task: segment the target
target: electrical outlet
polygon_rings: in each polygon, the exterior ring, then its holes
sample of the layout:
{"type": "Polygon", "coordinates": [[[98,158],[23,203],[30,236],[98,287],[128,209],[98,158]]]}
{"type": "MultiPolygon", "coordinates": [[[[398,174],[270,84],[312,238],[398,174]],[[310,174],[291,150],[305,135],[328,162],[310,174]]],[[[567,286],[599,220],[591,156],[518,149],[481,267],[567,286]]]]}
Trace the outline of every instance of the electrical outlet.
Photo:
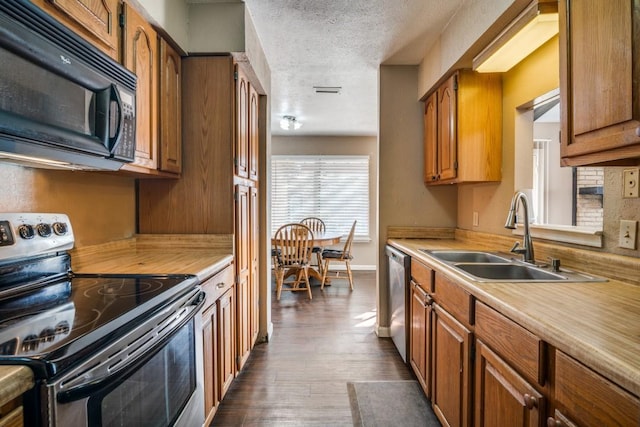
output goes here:
{"type": "Polygon", "coordinates": [[[632,249],[636,249],[637,223],[637,221],[629,220],[620,220],[620,227],[619,242],[618,246],[624,248],[632,249]]]}
{"type": "Polygon", "coordinates": [[[473,211],[473,226],[478,226],[479,224],[479,217],[478,212],[473,211]]]}
{"type": "Polygon", "coordinates": [[[638,182],[639,168],[632,168],[623,170],[623,198],[635,198],[639,197],[639,184],[638,182]]]}

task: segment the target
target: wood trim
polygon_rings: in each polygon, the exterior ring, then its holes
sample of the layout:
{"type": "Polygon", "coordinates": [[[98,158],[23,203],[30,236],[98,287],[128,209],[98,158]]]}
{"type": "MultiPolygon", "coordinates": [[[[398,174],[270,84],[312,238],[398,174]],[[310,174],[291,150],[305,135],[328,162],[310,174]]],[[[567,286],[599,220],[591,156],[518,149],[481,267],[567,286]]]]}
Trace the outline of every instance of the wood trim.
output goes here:
{"type": "Polygon", "coordinates": [[[406,238],[411,239],[455,239],[455,229],[453,228],[416,227],[408,226],[387,226],[387,238],[390,239],[406,238]]]}

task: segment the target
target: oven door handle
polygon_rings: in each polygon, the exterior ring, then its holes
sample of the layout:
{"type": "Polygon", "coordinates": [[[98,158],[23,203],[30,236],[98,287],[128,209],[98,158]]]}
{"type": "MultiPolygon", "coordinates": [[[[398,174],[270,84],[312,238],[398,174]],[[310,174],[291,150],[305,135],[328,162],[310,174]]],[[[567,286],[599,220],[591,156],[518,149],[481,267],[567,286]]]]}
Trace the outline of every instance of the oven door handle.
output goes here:
{"type": "Polygon", "coordinates": [[[206,296],[205,292],[199,292],[194,298],[191,303],[189,313],[173,328],[171,332],[163,337],[156,343],[145,351],[143,355],[133,360],[112,374],[74,387],[57,393],[56,400],[60,403],[67,403],[83,399],[89,397],[99,391],[126,379],[140,367],[150,360],[157,352],[163,346],[183,327],[192,320],[199,313],[205,302],[206,296]]]}

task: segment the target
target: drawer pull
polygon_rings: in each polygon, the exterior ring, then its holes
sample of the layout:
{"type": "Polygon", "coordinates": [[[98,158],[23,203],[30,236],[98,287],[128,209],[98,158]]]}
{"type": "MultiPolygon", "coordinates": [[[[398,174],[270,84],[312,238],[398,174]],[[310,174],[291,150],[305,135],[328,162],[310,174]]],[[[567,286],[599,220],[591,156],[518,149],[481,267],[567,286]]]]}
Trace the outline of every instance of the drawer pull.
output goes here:
{"type": "Polygon", "coordinates": [[[218,289],[221,289],[225,287],[225,283],[223,282],[218,283],[216,286],[218,289]]]}
{"type": "Polygon", "coordinates": [[[523,397],[524,397],[524,402],[527,409],[531,410],[537,407],[537,399],[534,397],[530,395],[525,393],[523,397]]]}
{"type": "Polygon", "coordinates": [[[562,423],[558,420],[552,417],[549,417],[547,420],[547,426],[550,427],[562,427],[562,423]]]}

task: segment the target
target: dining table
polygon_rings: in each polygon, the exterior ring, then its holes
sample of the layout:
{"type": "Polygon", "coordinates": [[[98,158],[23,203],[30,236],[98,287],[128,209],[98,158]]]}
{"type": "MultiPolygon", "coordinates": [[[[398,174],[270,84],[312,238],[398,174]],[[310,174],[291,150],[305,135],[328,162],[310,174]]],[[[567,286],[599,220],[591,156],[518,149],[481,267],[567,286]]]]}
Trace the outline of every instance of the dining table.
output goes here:
{"type": "MultiPolygon", "coordinates": [[[[340,243],[341,239],[346,235],[340,232],[327,231],[322,233],[314,233],[314,238],[311,246],[323,248],[327,246],[331,246],[340,243]]],[[[309,278],[315,278],[319,281],[322,281],[322,273],[320,270],[321,266],[317,269],[312,267],[308,268],[309,278]]],[[[285,277],[286,278],[294,274],[298,273],[298,268],[291,268],[286,272],[285,277]]],[[[273,248],[275,245],[274,237],[272,235],[271,244],[273,248]]],[[[328,276],[325,280],[325,285],[330,282],[328,276]]]]}

